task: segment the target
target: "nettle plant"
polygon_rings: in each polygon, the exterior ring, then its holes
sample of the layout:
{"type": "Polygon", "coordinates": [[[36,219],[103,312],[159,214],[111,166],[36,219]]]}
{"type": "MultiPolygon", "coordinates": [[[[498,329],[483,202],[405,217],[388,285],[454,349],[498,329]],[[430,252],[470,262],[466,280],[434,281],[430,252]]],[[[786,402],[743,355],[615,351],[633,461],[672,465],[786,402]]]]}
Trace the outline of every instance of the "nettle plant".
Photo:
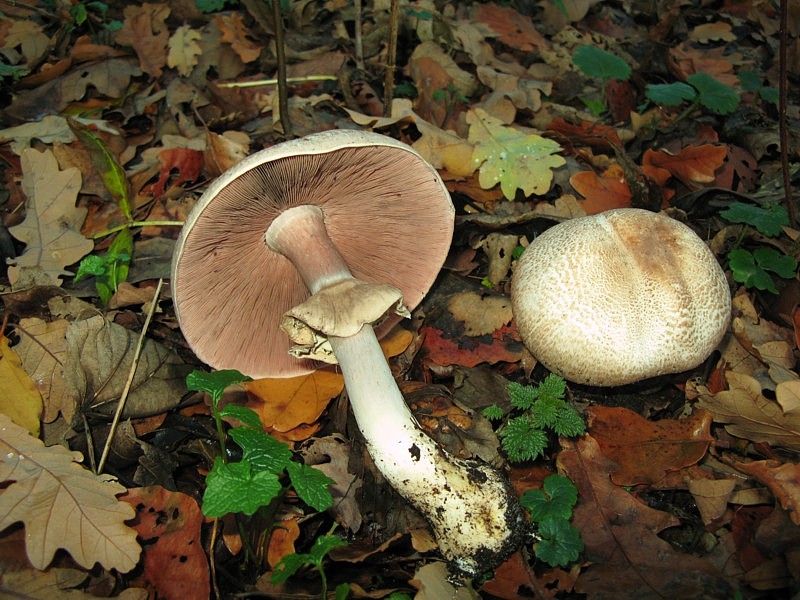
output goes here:
{"type": "Polygon", "coordinates": [[[785,207],[777,203],[766,203],[763,207],[739,202],[735,202],[719,214],[732,223],[740,223],[745,225],[738,237],[734,248],[728,252],[728,263],[733,275],[734,280],[748,287],[777,294],[778,290],[773,275],[786,279],[794,278],[798,264],[796,259],[768,246],[759,246],[751,251],[740,247],[750,227],[754,228],[761,234],[768,238],[776,238],[781,234],[783,226],[789,226],[788,214],[785,207]]]}
{"type": "MultiPolygon", "coordinates": [[[[503,409],[495,404],[484,409],[483,414],[486,418],[496,421],[507,418],[497,431],[503,448],[510,462],[531,461],[544,454],[551,441],[552,435],[574,438],[585,433],[585,424],[578,412],[565,401],[566,383],[562,377],[551,373],[538,386],[524,385],[514,382],[509,383],[508,389],[512,410],[507,416],[503,409]]],[[[583,549],[583,544],[578,531],[570,523],[577,498],[577,489],[571,480],[560,475],[554,474],[546,477],[542,489],[525,491],[519,502],[528,510],[531,520],[536,526],[534,553],[541,560],[553,566],[565,566],[578,558],[583,549]]]]}

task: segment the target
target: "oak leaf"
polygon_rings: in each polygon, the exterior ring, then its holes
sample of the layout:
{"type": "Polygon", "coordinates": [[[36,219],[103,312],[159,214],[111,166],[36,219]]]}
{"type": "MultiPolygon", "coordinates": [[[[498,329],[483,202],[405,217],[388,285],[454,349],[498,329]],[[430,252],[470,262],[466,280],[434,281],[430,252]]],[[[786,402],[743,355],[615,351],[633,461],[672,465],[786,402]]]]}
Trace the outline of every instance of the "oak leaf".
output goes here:
{"type": "Polygon", "coordinates": [[[30,20],[12,20],[7,33],[3,40],[2,48],[7,49],[12,49],[19,46],[28,64],[33,63],[39,59],[46,53],[50,40],[49,36],[43,31],[42,25],[30,20]]]}
{"type": "Polygon", "coordinates": [[[45,569],[58,549],[65,549],[79,565],[89,569],[99,562],[104,568],[127,572],[136,567],[141,549],[136,540],[136,532],[124,523],[136,514],[129,505],[115,498],[126,489],[108,476],[95,475],[78,464],[81,455],[58,445],[48,447],[0,413],[0,482],[8,483],[0,494],[0,532],[16,522],[24,522],[26,532],[26,551],[31,564],[38,569],[45,569]]]}
{"type": "Polygon", "coordinates": [[[244,63],[248,63],[257,60],[263,47],[250,39],[251,33],[246,27],[242,16],[239,12],[223,15],[217,15],[215,21],[222,34],[222,42],[228,43],[244,63]]]}
{"type": "Polygon", "coordinates": [[[782,463],[776,460],[763,460],[746,463],[740,462],[732,462],[735,468],[755,478],[768,487],[795,525],[800,525],[800,464],[791,462],[782,463]]]}
{"type": "Polygon", "coordinates": [[[176,68],[181,76],[188,77],[198,62],[197,57],[202,52],[201,48],[197,42],[201,36],[200,32],[191,28],[189,25],[181,25],[170,38],[168,43],[169,49],[167,60],[167,65],[172,68],[176,68]]]}
{"type": "Polygon", "coordinates": [[[39,266],[59,285],[63,276],[71,273],[65,270],[66,266],[75,263],[92,250],[94,246],[93,242],[83,237],[80,231],[88,209],[75,207],[75,202],[81,187],[81,174],[77,168],[60,170],[52,151],[41,152],[27,148],[22,154],[21,161],[23,173],[22,188],[27,198],[25,220],[20,224],[10,228],[11,235],[26,244],[26,249],[8,269],[8,275],[13,285],[19,278],[21,268],[39,266]]]}
{"type": "Polygon", "coordinates": [[[665,169],[678,179],[687,184],[691,182],[700,183],[712,183],[715,179],[714,172],[722,166],[727,155],[727,147],[708,144],[700,146],[688,146],[684,148],[677,154],[672,154],[665,150],[654,151],[648,148],[643,157],[643,165],[657,167],[665,169]]]}
{"type": "Polygon", "coordinates": [[[144,3],[140,6],[131,4],[125,6],[123,27],[116,33],[116,43],[132,47],[136,52],[140,62],[141,70],[157,78],[162,74],[164,66],[167,62],[167,48],[169,37],[169,31],[165,21],[171,12],[168,4],[158,4],[144,3]]]}

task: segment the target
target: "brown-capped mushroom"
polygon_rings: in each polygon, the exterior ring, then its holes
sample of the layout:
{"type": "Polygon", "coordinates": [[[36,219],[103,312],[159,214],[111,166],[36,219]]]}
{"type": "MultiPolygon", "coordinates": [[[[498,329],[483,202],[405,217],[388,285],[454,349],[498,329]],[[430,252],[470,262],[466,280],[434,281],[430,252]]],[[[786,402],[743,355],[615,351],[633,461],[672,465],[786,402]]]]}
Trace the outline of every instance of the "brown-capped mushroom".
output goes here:
{"type": "Polygon", "coordinates": [[[303,356],[339,362],[353,412],[375,464],[390,484],[428,519],[443,555],[464,573],[473,574],[493,568],[518,546],[525,534],[523,514],[505,479],[492,467],[450,456],[420,429],[399,391],[370,322],[389,309],[391,323],[419,303],[437,276],[451,243],[454,213],[450,197],[436,171],[408,146],[379,134],[339,130],[312,135],[259,151],[225,173],[208,188],[189,217],[178,242],[172,268],[172,293],[180,325],[190,346],[203,361],[216,368],[233,368],[253,377],[288,376],[308,372],[320,364],[303,356]],[[302,346],[293,348],[279,328],[302,346]]]}
{"type": "Polygon", "coordinates": [[[694,368],[707,358],[721,341],[727,329],[732,305],[727,280],[711,250],[689,227],[665,215],[639,209],[616,209],[592,216],[573,219],[551,227],[531,242],[515,266],[511,293],[514,318],[523,341],[532,354],[550,370],[573,382],[602,386],[615,386],[694,368]]]}

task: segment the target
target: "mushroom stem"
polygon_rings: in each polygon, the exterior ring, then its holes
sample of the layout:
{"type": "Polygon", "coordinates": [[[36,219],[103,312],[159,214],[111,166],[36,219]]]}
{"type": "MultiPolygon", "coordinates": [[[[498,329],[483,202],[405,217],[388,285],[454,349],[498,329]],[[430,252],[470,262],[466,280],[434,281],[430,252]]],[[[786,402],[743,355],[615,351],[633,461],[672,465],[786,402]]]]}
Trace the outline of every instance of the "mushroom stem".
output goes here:
{"type": "MultiPolygon", "coordinates": [[[[411,503],[429,522],[443,555],[460,571],[472,575],[494,568],[519,546],[526,534],[522,511],[509,485],[499,472],[485,464],[453,457],[422,431],[399,390],[371,325],[366,324],[355,334],[348,337],[330,336],[329,341],[342,371],[354,416],[377,468],[398,493],[411,503]]],[[[316,292],[337,280],[352,276],[325,229],[322,212],[316,206],[290,208],[274,221],[266,235],[267,246],[290,259],[312,292],[316,292]],[[283,219],[280,229],[274,226],[279,219],[283,219]]]]}

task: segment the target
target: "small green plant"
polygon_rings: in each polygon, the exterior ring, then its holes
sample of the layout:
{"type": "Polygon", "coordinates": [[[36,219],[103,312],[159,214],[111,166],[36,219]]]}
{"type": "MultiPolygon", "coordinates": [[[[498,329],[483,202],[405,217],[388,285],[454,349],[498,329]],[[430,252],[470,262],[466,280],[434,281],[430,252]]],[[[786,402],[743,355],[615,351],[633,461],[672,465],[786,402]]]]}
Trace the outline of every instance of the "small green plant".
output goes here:
{"type": "MultiPolygon", "coordinates": [[[[346,546],[346,541],[329,533],[317,538],[308,553],[296,553],[285,556],[276,566],[270,579],[273,584],[284,583],[302,567],[306,565],[313,567],[319,572],[322,585],[321,598],[327,598],[327,578],[323,568],[323,562],[328,553],[336,548],[346,546]]],[[[342,584],[336,587],[336,598],[346,598],[349,593],[349,585],[342,584]]]]}
{"type": "Polygon", "coordinates": [[[2,83],[7,77],[14,81],[17,81],[29,73],[30,69],[26,66],[22,65],[10,65],[4,62],[0,61],[0,83],[2,83]]]}
{"type": "Polygon", "coordinates": [[[779,89],[763,85],[762,77],[757,71],[740,71],[738,76],[741,86],[744,91],[756,93],[763,101],[777,105],[779,101],[779,89]]]}
{"type": "Polygon", "coordinates": [[[732,112],[739,106],[740,98],[736,90],[705,73],[695,73],[687,77],[687,83],[681,82],[676,82],[665,84],[647,84],[645,92],[646,97],[654,103],[665,106],[678,106],[688,101],[690,105],[683,111],[684,115],[689,113],[699,106],[703,107],[717,114],[724,115],[732,112]]]}
{"type": "Polygon", "coordinates": [[[445,115],[441,124],[442,126],[446,125],[458,105],[468,102],[468,99],[460,89],[451,82],[445,88],[434,91],[432,99],[437,102],[443,103],[445,107],[445,115]]]}
{"type": "Polygon", "coordinates": [[[230,513],[243,513],[250,516],[261,507],[265,506],[287,491],[283,475],[287,474],[291,485],[301,500],[318,511],[324,511],[332,505],[333,499],[327,487],[334,482],[321,471],[293,460],[293,453],[287,445],[264,432],[258,414],[248,408],[232,404],[218,406],[226,387],[250,380],[236,370],[223,370],[210,373],[194,371],[187,376],[187,389],[206,392],[211,398],[211,408],[219,439],[221,452],[207,477],[202,506],[203,513],[209,517],[220,517],[230,513]],[[224,418],[234,418],[243,424],[226,432],[242,450],[242,460],[234,462],[227,461],[226,435],[223,424],[224,418]]]}
{"type": "Polygon", "coordinates": [[[95,277],[95,287],[103,305],[107,305],[113,295],[117,290],[120,283],[124,282],[127,278],[133,247],[133,240],[129,229],[123,229],[117,235],[106,253],[102,256],[90,255],[81,260],[79,267],[73,280],[74,284],[87,277],[95,277]]]}
{"type": "Polygon", "coordinates": [[[599,96],[602,100],[591,98],[580,98],[593,115],[599,116],[605,109],[606,87],[612,79],[627,81],[631,74],[631,68],[625,60],[609,52],[592,45],[584,45],[576,48],[572,58],[574,64],[587,76],[601,80],[601,88],[599,96]]]}
{"type": "MultiPolygon", "coordinates": [[[[770,247],[758,247],[752,251],[738,247],[747,231],[743,228],[735,247],[728,254],[728,263],[733,275],[734,280],[748,287],[777,294],[778,290],[772,273],[786,279],[794,278],[797,268],[797,262],[795,258],[785,255],[770,247]]],[[[780,235],[782,227],[789,224],[788,214],[785,207],[776,203],[768,203],[763,207],[737,202],[719,214],[732,223],[741,223],[753,227],[764,236],[772,238],[780,235]]]]}
{"type": "MultiPolygon", "coordinates": [[[[508,389],[513,411],[507,422],[500,427],[498,434],[503,448],[511,462],[521,462],[535,459],[538,455],[543,455],[549,443],[549,431],[559,436],[574,437],[584,434],[585,428],[583,420],[576,410],[565,401],[566,383],[564,379],[554,374],[550,374],[537,386],[524,386],[515,382],[509,383],[508,389]]],[[[504,411],[495,404],[484,409],[483,415],[490,420],[498,420],[504,417],[504,411]]]]}
{"type": "Polygon", "coordinates": [[[577,488],[569,478],[556,474],[551,474],[545,478],[542,489],[527,490],[520,499],[522,506],[528,510],[532,522],[536,524],[538,532],[536,536],[538,541],[533,544],[536,557],[552,566],[565,566],[571,562],[577,560],[584,547],[580,533],[570,522],[577,499],[577,488]]]}

